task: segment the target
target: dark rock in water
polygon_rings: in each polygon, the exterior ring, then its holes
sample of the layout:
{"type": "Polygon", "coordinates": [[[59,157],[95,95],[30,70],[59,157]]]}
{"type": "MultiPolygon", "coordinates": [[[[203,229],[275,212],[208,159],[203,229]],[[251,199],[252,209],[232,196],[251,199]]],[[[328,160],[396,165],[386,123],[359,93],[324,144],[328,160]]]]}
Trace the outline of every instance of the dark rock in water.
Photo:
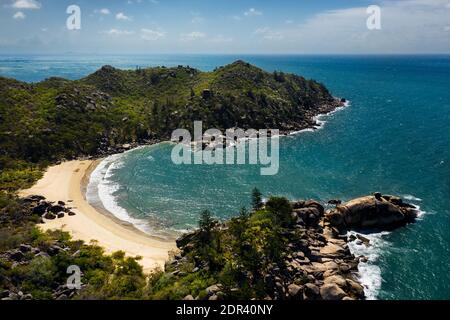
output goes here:
{"type": "Polygon", "coordinates": [[[343,202],[340,200],[336,200],[332,199],[334,200],[330,200],[329,199],[328,204],[335,205],[339,205],[343,202]]]}
{"type": "Polygon", "coordinates": [[[65,202],[61,201],[56,202],[59,204],[57,205],[64,206],[65,206],[65,202]]]}
{"type": "Polygon", "coordinates": [[[64,217],[65,215],[65,213],[64,212],[60,212],[57,214],[57,218],[59,219],[64,217]]]}
{"type": "Polygon", "coordinates": [[[68,215],[70,216],[74,216],[77,214],[75,212],[71,211],[69,211],[68,215]]]}
{"type": "Polygon", "coordinates": [[[413,206],[406,204],[394,197],[384,197],[378,193],[373,196],[368,196],[355,199],[338,206],[334,209],[327,213],[327,219],[331,225],[341,230],[362,229],[393,229],[414,221],[417,216],[417,211],[413,206]]]}
{"type": "Polygon", "coordinates": [[[358,234],[357,236],[356,234],[356,238],[361,241],[364,245],[369,246],[370,246],[370,240],[367,238],[363,236],[358,234]]]}

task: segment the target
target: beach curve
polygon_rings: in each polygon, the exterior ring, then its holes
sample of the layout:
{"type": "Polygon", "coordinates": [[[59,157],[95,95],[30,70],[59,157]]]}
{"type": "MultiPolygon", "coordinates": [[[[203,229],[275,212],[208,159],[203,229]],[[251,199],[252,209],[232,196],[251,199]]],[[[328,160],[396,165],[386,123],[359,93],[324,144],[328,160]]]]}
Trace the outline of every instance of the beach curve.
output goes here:
{"type": "Polygon", "coordinates": [[[138,230],[128,223],[121,221],[91,205],[86,201],[84,190],[89,179],[90,174],[102,160],[73,160],[49,167],[42,178],[31,188],[19,192],[20,196],[25,197],[31,195],[41,195],[50,201],[65,201],[77,215],[73,216],[66,216],[60,219],[48,220],[40,226],[44,231],[57,229],[69,232],[74,240],[82,240],[88,243],[92,241],[104,248],[106,253],[112,253],[120,250],[133,257],[138,256],[143,258],[139,261],[146,273],[158,268],[164,268],[164,264],[168,260],[170,251],[176,250],[176,246],[174,241],[153,238],[138,230]]]}

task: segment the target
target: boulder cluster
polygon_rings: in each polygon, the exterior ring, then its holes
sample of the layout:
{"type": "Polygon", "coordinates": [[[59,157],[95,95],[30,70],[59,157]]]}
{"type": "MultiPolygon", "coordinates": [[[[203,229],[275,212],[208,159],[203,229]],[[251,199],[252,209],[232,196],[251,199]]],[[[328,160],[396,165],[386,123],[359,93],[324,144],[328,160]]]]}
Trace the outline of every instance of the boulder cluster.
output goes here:
{"type": "Polygon", "coordinates": [[[45,200],[45,197],[37,195],[32,195],[22,199],[23,202],[27,203],[33,214],[41,217],[42,224],[46,220],[51,220],[58,219],[62,218],[66,216],[75,216],[76,214],[75,212],[71,211],[72,207],[67,207],[65,202],[59,200],[57,203],[48,201],[45,200]]]}
{"type": "Polygon", "coordinates": [[[102,158],[111,155],[122,153],[144,145],[152,145],[161,142],[161,139],[152,138],[144,139],[138,142],[133,142],[122,144],[112,144],[107,137],[103,137],[100,141],[99,147],[94,156],[87,157],[91,159],[96,158],[102,158]]]}
{"type": "MultiPolygon", "coordinates": [[[[43,247],[34,247],[28,244],[22,244],[17,248],[4,252],[0,255],[0,259],[5,263],[11,264],[11,269],[14,269],[20,266],[25,266],[35,259],[39,259],[46,260],[64,251],[68,253],[71,249],[58,242],[54,242],[53,244],[43,247]]],[[[20,288],[11,287],[8,289],[0,292],[0,300],[34,300],[32,293],[24,294],[20,288]]],[[[64,300],[72,298],[77,293],[77,289],[72,289],[63,284],[55,288],[52,294],[52,298],[56,300],[64,300]]],[[[12,282],[5,278],[6,282],[10,283],[12,282]]]]}
{"type": "Polygon", "coordinates": [[[72,91],[59,94],[55,99],[56,104],[56,108],[60,109],[67,108],[76,108],[80,111],[87,112],[92,111],[103,110],[107,110],[112,107],[112,97],[108,94],[102,92],[98,90],[89,93],[89,95],[83,92],[79,88],[74,88],[72,91]]]}

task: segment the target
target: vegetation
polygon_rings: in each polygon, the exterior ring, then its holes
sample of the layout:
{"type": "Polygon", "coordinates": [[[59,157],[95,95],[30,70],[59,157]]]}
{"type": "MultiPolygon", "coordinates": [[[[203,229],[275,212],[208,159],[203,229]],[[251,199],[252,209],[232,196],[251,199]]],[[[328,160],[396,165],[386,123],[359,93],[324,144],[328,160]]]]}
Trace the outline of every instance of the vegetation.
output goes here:
{"type": "Polygon", "coordinates": [[[220,224],[211,219],[209,213],[202,213],[200,222],[202,228],[193,236],[188,236],[188,241],[178,243],[183,247],[182,256],[178,256],[178,263],[167,266],[166,272],[154,285],[151,297],[161,299],[182,299],[189,295],[200,298],[205,297],[208,293],[207,287],[220,282],[222,299],[237,299],[264,298],[269,290],[266,286],[265,276],[269,270],[278,265],[284,265],[283,259],[288,252],[287,243],[297,236],[295,234],[288,237],[286,231],[290,226],[283,224],[291,217],[290,204],[287,199],[274,197],[269,199],[265,208],[255,211],[250,214],[241,214],[224,224],[220,224]],[[185,272],[172,272],[175,270],[182,270],[185,272]]]}
{"type": "Polygon", "coordinates": [[[63,294],[62,298],[87,299],[181,299],[188,295],[200,298],[206,294],[205,289],[215,283],[224,284],[224,298],[237,298],[264,297],[263,274],[269,267],[282,262],[287,241],[285,234],[290,215],[290,202],[283,198],[269,198],[265,208],[249,213],[243,208],[238,216],[230,220],[226,226],[213,219],[209,211],[201,212],[198,230],[191,246],[183,249],[183,260],[177,267],[181,272],[173,273],[173,266],[168,265],[165,272],[157,271],[145,276],[139,262],[140,257],[126,257],[122,251],[107,256],[103,250],[94,243],[86,244],[81,241],[72,241],[68,233],[57,231],[44,233],[37,228],[40,217],[32,213],[26,202],[11,195],[0,193],[0,292],[9,291],[20,291],[37,299],[50,299],[61,298],[60,287],[64,286],[68,277],[67,268],[72,265],[78,265],[83,273],[81,290],[69,296],[63,294]],[[28,251],[16,262],[10,257],[25,246],[28,251]],[[237,292],[234,288],[241,288],[237,292]]]}
{"type": "Polygon", "coordinates": [[[33,299],[55,299],[58,288],[65,285],[68,277],[67,268],[72,265],[78,265],[83,273],[82,281],[83,289],[73,298],[80,299],[134,299],[144,297],[145,289],[147,282],[141,267],[138,263],[139,257],[125,257],[123,252],[118,252],[110,256],[106,255],[102,249],[93,243],[88,245],[80,241],[71,241],[68,233],[57,231],[44,233],[38,229],[36,223],[40,222],[40,217],[31,213],[26,203],[14,196],[0,193],[0,293],[5,291],[20,292],[31,295],[33,299]],[[20,256],[11,258],[12,254],[20,256]]]}
{"type": "Polygon", "coordinates": [[[260,191],[256,188],[252,190],[252,206],[254,211],[261,209],[261,208],[263,205],[262,199],[262,195],[260,191]]]}
{"type": "Polygon", "coordinates": [[[324,85],[299,76],[276,72],[271,74],[242,61],[206,73],[189,67],[137,69],[125,71],[106,66],[85,78],[75,81],[53,78],[33,84],[0,77],[0,294],[7,292],[19,292],[29,294],[36,299],[68,298],[131,299],[145,298],[160,299],[179,299],[187,295],[200,296],[205,295],[205,288],[219,281],[226,287],[225,294],[231,298],[264,297],[262,275],[267,268],[282,258],[286,241],[283,232],[290,222],[288,200],[272,197],[263,209],[260,191],[253,191],[253,210],[250,214],[245,208],[224,227],[213,219],[209,211],[202,212],[196,242],[192,248],[184,248],[185,254],[178,274],[171,273],[171,268],[145,276],[138,262],[139,257],[125,257],[122,251],[108,256],[94,243],[88,244],[71,240],[68,234],[59,231],[43,233],[36,227],[40,219],[23,200],[17,198],[15,191],[30,185],[40,178],[45,167],[57,161],[85,156],[94,156],[112,152],[122,144],[168,138],[174,128],[186,128],[192,130],[193,121],[202,120],[205,126],[223,129],[234,127],[249,128],[277,128],[283,130],[292,130],[309,126],[312,117],[324,106],[335,102],[324,85]],[[67,267],[71,265],[79,265],[83,272],[83,289],[75,294],[61,291],[67,277],[67,267]],[[20,255],[16,262],[10,257],[20,255]],[[233,290],[237,285],[241,290],[233,290]]]}
{"type": "Polygon", "coordinates": [[[192,129],[194,120],[202,120],[206,126],[221,129],[235,127],[260,129],[269,128],[289,130],[308,126],[312,116],[325,104],[331,105],[334,99],[323,85],[296,75],[278,73],[270,74],[241,60],[211,72],[204,72],[188,67],[167,68],[163,67],[131,70],[121,70],[106,66],[85,78],[75,81],[53,78],[33,84],[0,77],[0,185],[0,189],[11,191],[28,184],[39,177],[38,171],[50,162],[84,156],[101,154],[124,143],[141,142],[151,139],[167,139],[175,128],[192,129]]]}

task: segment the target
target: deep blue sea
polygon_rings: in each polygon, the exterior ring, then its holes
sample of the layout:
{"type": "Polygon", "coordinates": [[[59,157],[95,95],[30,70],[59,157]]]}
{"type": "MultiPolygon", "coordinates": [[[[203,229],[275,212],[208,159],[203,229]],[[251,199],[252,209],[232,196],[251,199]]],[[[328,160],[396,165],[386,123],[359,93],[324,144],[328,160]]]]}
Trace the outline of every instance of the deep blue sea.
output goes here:
{"type": "Polygon", "coordinates": [[[423,214],[418,222],[396,231],[371,236],[373,246],[369,248],[352,246],[355,252],[369,255],[369,263],[361,266],[361,276],[370,298],[387,299],[450,299],[450,56],[233,56],[227,55],[71,56],[0,56],[0,75],[31,82],[55,75],[75,80],[88,74],[107,63],[120,68],[130,68],[161,65],[188,65],[207,71],[241,58],[268,71],[279,70],[295,73],[323,82],[335,96],[344,97],[352,101],[349,107],[330,116],[321,118],[327,123],[319,130],[280,139],[280,172],[274,176],[260,176],[258,166],[243,165],[239,166],[175,166],[170,159],[171,145],[166,143],[140,149],[105,160],[94,173],[91,187],[96,190],[91,201],[102,200],[105,207],[124,219],[130,220],[139,227],[160,235],[166,230],[182,230],[195,226],[200,210],[211,209],[218,218],[227,218],[236,213],[241,206],[248,206],[251,189],[257,187],[266,195],[283,195],[291,199],[313,198],[323,201],[336,198],[344,200],[378,191],[401,196],[420,207],[423,214]]]}

